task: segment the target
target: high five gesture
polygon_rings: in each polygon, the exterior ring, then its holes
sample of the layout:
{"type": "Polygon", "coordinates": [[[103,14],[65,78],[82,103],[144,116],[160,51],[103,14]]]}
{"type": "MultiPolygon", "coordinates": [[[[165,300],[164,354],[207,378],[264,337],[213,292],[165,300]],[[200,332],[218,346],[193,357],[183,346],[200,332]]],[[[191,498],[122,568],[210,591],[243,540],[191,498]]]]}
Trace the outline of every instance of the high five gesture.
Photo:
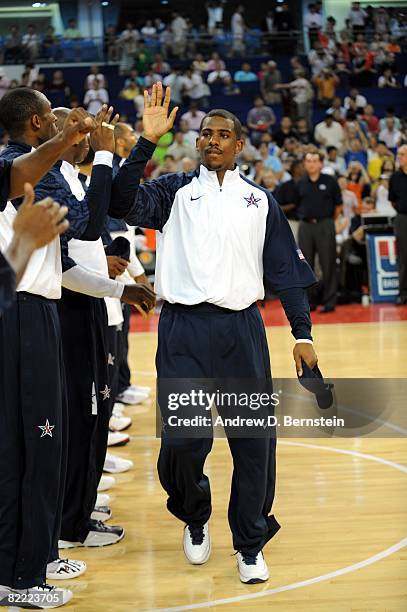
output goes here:
{"type": "Polygon", "coordinates": [[[145,89],[144,94],[144,108],[143,117],[144,137],[153,143],[157,143],[161,136],[168,132],[173,127],[178,107],[175,107],[169,114],[169,107],[171,96],[171,88],[167,87],[164,95],[162,83],[158,82],[152,86],[151,97],[145,89]]]}

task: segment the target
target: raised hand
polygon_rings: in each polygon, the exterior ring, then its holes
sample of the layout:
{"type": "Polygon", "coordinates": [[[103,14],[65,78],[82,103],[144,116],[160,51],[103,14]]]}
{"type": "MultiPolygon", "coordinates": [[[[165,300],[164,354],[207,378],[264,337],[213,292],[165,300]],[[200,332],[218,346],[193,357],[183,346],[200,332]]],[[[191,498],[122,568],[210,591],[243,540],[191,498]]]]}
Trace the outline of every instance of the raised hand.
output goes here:
{"type": "Polygon", "coordinates": [[[161,81],[152,86],[151,97],[145,89],[144,94],[144,100],[143,123],[144,132],[143,136],[148,140],[156,144],[161,136],[168,132],[173,127],[178,107],[176,107],[168,114],[171,95],[171,91],[170,86],[166,88],[165,94],[163,100],[163,87],[161,81]]]}
{"type": "Polygon", "coordinates": [[[96,121],[82,108],[76,108],[69,113],[64,123],[62,133],[62,137],[68,148],[69,147],[82,141],[86,134],[96,128],[96,121]]]}
{"type": "Polygon", "coordinates": [[[96,128],[90,133],[90,145],[95,152],[101,150],[109,151],[114,153],[115,149],[114,128],[119,120],[119,114],[115,114],[112,120],[113,107],[108,107],[105,103],[95,117],[96,128]]]}

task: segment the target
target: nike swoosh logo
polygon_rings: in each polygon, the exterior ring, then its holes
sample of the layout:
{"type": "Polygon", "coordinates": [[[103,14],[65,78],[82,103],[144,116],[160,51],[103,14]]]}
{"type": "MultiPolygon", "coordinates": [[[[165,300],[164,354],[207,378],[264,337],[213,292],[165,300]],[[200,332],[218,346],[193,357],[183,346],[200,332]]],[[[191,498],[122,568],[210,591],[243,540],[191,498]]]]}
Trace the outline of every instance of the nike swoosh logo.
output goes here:
{"type": "Polygon", "coordinates": [[[202,198],[204,194],[203,194],[199,196],[195,198],[194,199],[191,195],[190,200],[193,201],[197,200],[201,198],[202,198]]]}

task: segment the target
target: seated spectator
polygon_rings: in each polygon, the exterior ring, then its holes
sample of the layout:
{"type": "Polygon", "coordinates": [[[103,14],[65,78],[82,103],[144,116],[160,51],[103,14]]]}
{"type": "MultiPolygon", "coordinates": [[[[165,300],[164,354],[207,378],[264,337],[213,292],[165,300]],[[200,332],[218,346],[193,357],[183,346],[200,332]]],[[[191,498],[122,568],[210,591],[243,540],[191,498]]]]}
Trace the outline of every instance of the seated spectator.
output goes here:
{"type": "Polygon", "coordinates": [[[138,43],[137,48],[134,54],[134,67],[138,70],[140,74],[142,74],[150,70],[151,66],[153,62],[153,58],[151,53],[149,49],[145,47],[145,42],[141,38],[138,43]]]}
{"type": "Polygon", "coordinates": [[[51,81],[48,87],[49,92],[56,91],[60,91],[64,92],[65,96],[68,97],[70,96],[70,88],[68,84],[65,80],[62,70],[56,70],[53,74],[51,81]]]}
{"type": "Polygon", "coordinates": [[[133,80],[126,79],[127,84],[119,93],[119,97],[123,99],[133,101],[137,112],[137,116],[141,118],[142,114],[144,105],[144,96],[142,90],[137,83],[133,80]]]}
{"type": "Polygon", "coordinates": [[[202,72],[206,72],[208,69],[208,62],[205,61],[203,55],[201,54],[197,54],[192,64],[193,69],[202,72]]]}
{"type": "Polygon", "coordinates": [[[31,87],[33,82],[38,79],[39,69],[32,63],[27,63],[21,76],[21,81],[20,85],[22,86],[31,87]]]}
{"type": "Polygon", "coordinates": [[[90,71],[85,80],[84,86],[85,90],[91,88],[93,84],[95,79],[98,81],[100,88],[104,88],[107,89],[107,81],[105,75],[99,71],[99,66],[95,65],[90,66],[90,71]]]}
{"type": "Polygon", "coordinates": [[[377,180],[382,173],[383,164],[388,161],[393,162],[394,158],[393,154],[389,151],[384,142],[380,141],[377,141],[375,147],[368,152],[368,171],[369,177],[373,180],[377,180]]]}
{"type": "Polygon", "coordinates": [[[385,121],[385,128],[380,131],[379,135],[379,139],[384,142],[389,149],[395,154],[397,147],[399,147],[402,142],[403,138],[402,132],[395,127],[395,121],[393,117],[387,117],[385,121]]]}
{"type": "Polygon", "coordinates": [[[341,190],[342,196],[342,213],[344,218],[348,220],[348,225],[350,228],[350,222],[357,212],[358,206],[358,201],[356,196],[354,192],[348,189],[348,182],[346,176],[340,176],[338,179],[338,184],[341,190]]]}
{"type": "Polygon", "coordinates": [[[391,68],[386,68],[381,76],[379,76],[377,84],[379,88],[398,88],[401,86],[400,85],[394,75],[391,68]]]}
{"type": "Polygon", "coordinates": [[[167,151],[167,155],[171,155],[173,159],[177,162],[178,166],[178,170],[181,170],[180,163],[182,159],[186,157],[190,158],[194,160],[198,159],[198,154],[196,148],[185,142],[184,135],[183,133],[179,131],[175,133],[173,143],[168,147],[167,151]]]}
{"type": "Polygon", "coordinates": [[[129,83],[134,82],[139,86],[142,87],[144,86],[144,77],[140,76],[138,71],[135,68],[131,69],[128,76],[125,80],[124,85],[124,87],[127,87],[129,83]]]}
{"type": "Polygon", "coordinates": [[[55,53],[57,50],[57,39],[55,35],[55,31],[54,26],[50,25],[46,29],[46,31],[42,40],[42,48],[43,50],[42,55],[50,61],[53,61],[55,58],[55,53]]]}
{"type": "Polygon", "coordinates": [[[304,118],[300,118],[296,121],[294,130],[295,136],[299,143],[307,145],[314,142],[313,136],[313,132],[309,129],[307,120],[304,118]]]}
{"type": "Polygon", "coordinates": [[[336,91],[336,87],[339,83],[339,79],[331,70],[327,69],[323,69],[320,74],[316,76],[312,79],[313,83],[317,86],[318,92],[318,101],[322,107],[330,107],[335,97],[336,91]]]}
{"type": "Polygon", "coordinates": [[[347,166],[352,162],[356,161],[360,163],[367,170],[368,160],[367,151],[363,147],[362,143],[359,138],[355,138],[350,141],[348,150],[347,148],[344,158],[347,166]]]}
{"type": "Polygon", "coordinates": [[[208,61],[207,66],[207,70],[210,71],[217,70],[219,69],[224,70],[226,66],[225,67],[225,62],[221,59],[219,53],[214,51],[211,55],[211,59],[208,61]]]}
{"type": "Polygon", "coordinates": [[[185,71],[183,82],[184,95],[190,99],[190,101],[195,101],[201,108],[207,108],[209,104],[210,89],[206,83],[204,83],[201,73],[197,71],[193,71],[191,67],[185,71]]]}
{"type": "Polygon", "coordinates": [[[192,147],[195,147],[196,144],[196,140],[200,134],[196,131],[191,129],[188,121],[182,118],[179,123],[179,131],[183,133],[184,137],[184,143],[188,144],[192,147]]]}
{"type": "Polygon", "coordinates": [[[169,63],[165,61],[160,53],[156,53],[154,57],[154,61],[151,67],[151,68],[154,72],[162,75],[170,73],[171,69],[169,63]]]}
{"type": "Polygon", "coordinates": [[[322,70],[331,68],[334,64],[334,57],[323,48],[319,42],[315,42],[314,47],[308,54],[308,61],[311,67],[313,77],[320,74],[322,70]]]}
{"type": "Polygon", "coordinates": [[[182,73],[181,68],[177,66],[173,66],[171,69],[171,73],[163,79],[163,83],[166,87],[169,86],[171,87],[171,104],[180,106],[182,103],[182,99],[184,87],[184,77],[182,73]]]}
{"type": "Polygon", "coordinates": [[[291,137],[295,137],[295,132],[293,129],[292,119],[288,116],[283,116],[280,123],[280,129],[273,133],[273,138],[278,147],[282,147],[285,139],[291,137]]]}
{"type": "Polygon", "coordinates": [[[200,126],[202,121],[206,114],[204,111],[199,110],[199,107],[196,101],[191,101],[188,111],[181,115],[181,119],[183,119],[187,121],[191,129],[199,132],[200,126]]]}
{"type": "Polygon", "coordinates": [[[219,61],[215,63],[215,68],[208,74],[207,81],[210,84],[221,83],[225,85],[229,85],[232,80],[230,72],[222,68],[222,63],[219,61]]]}
{"type": "Polygon", "coordinates": [[[94,115],[99,111],[103,104],[108,104],[109,100],[109,96],[107,90],[99,86],[99,81],[95,78],[91,88],[86,91],[84,98],[83,103],[88,112],[94,115]]]}
{"type": "Polygon", "coordinates": [[[324,167],[328,167],[332,169],[337,176],[345,175],[347,165],[344,158],[338,155],[338,151],[337,147],[333,146],[328,146],[326,149],[326,156],[324,162],[324,167]]]}
{"type": "Polygon", "coordinates": [[[72,18],[68,20],[68,28],[64,31],[64,35],[63,35],[65,39],[71,39],[71,40],[84,38],[83,37],[80,31],[77,26],[77,22],[76,19],[72,18]]]}
{"type": "Polygon", "coordinates": [[[283,169],[282,163],[279,157],[270,154],[268,146],[265,142],[261,142],[259,146],[259,157],[263,162],[264,168],[269,168],[278,175],[282,173],[283,169]]]}
{"type": "Polygon", "coordinates": [[[386,51],[387,51],[392,54],[396,54],[401,53],[401,48],[397,41],[396,37],[391,36],[388,43],[386,46],[386,51]]]}
{"type": "Polygon", "coordinates": [[[156,29],[153,24],[153,21],[149,19],[149,20],[146,21],[145,25],[141,28],[140,32],[143,37],[148,38],[152,38],[156,37],[157,33],[156,29]]]}
{"type": "Polygon", "coordinates": [[[253,72],[249,63],[245,62],[241,65],[241,69],[234,73],[234,81],[239,83],[242,82],[252,82],[257,81],[257,75],[253,72]]]}
{"type": "Polygon", "coordinates": [[[389,199],[389,184],[390,176],[385,174],[380,176],[379,184],[376,189],[374,194],[375,198],[375,208],[377,214],[389,217],[394,217],[397,213],[389,199]]]}
{"type": "Polygon", "coordinates": [[[362,121],[364,121],[367,127],[368,132],[372,134],[377,134],[379,130],[379,121],[378,117],[374,113],[374,108],[372,104],[367,104],[364,110],[364,114],[360,117],[362,121]]]}
{"type": "Polygon", "coordinates": [[[104,39],[104,46],[105,56],[109,62],[117,62],[119,57],[119,48],[116,29],[115,25],[108,25],[105,32],[104,39]]]}
{"type": "Polygon", "coordinates": [[[176,161],[172,155],[165,155],[163,164],[159,166],[152,172],[151,177],[153,179],[155,179],[166,174],[178,172],[178,167],[176,161]]]}
{"type": "Polygon", "coordinates": [[[345,138],[345,133],[343,128],[338,122],[334,120],[332,114],[326,113],[324,121],[317,124],[314,131],[314,137],[315,141],[324,147],[333,146],[340,150],[342,149],[345,138]]]}
{"type": "Polygon", "coordinates": [[[326,112],[333,115],[336,120],[344,120],[346,116],[346,110],[344,106],[342,105],[342,101],[340,97],[335,97],[332,104],[330,108],[328,108],[326,112]]]}
{"type": "Polygon", "coordinates": [[[362,204],[362,199],[370,195],[370,180],[368,175],[362,164],[356,161],[349,163],[347,174],[347,189],[354,193],[358,202],[358,212],[360,211],[362,204]]]}
{"type": "Polygon", "coordinates": [[[157,81],[162,81],[162,77],[161,75],[156,73],[151,69],[149,69],[145,74],[143,78],[143,86],[146,88],[151,88],[153,84],[159,82],[157,81]]]}
{"type": "Polygon", "coordinates": [[[380,130],[385,128],[386,126],[386,119],[389,118],[393,118],[396,129],[401,129],[401,123],[400,119],[396,116],[395,109],[392,107],[387,107],[385,110],[385,116],[379,120],[379,128],[380,130]]]}
{"type": "Polygon", "coordinates": [[[262,175],[262,178],[259,184],[259,186],[264,188],[268,190],[269,192],[273,194],[279,182],[278,178],[272,169],[268,169],[266,168],[262,175]]]}
{"type": "Polygon", "coordinates": [[[18,61],[21,57],[22,51],[22,39],[18,26],[15,25],[10,27],[9,33],[5,36],[5,62],[14,62],[18,61]]]}
{"type": "Polygon", "coordinates": [[[240,166],[245,164],[249,164],[253,163],[256,158],[258,158],[258,151],[256,147],[251,143],[249,135],[249,131],[246,126],[242,126],[242,139],[244,143],[241,153],[236,157],[236,163],[240,166]]]}
{"type": "Polygon", "coordinates": [[[189,173],[194,171],[198,167],[198,163],[196,159],[194,159],[187,157],[185,157],[181,160],[180,165],[180,171],[185,173],[189,173]]]}
{"type": "Polygon", "coordinates": [[[389,15],[384,7],[379,7],[374,14],[374,19],[376,33],[385,34],[389,31],[389,15]]]}
{"type": "Polygon", "coordinates": [[[344,59],[341,58],[339,53],[338,53],[336,65],[335,69],[335,73],[339,81],[338,86],[347,90],[350,86],[350,84],[352,73],[344,59]]]}
{"type": "Polygon", "coordinates": [[[118,45],[121,50],[121,55],[119,71],[120,74],[127,74],[133,66],[134,62],[134,57],[137,50],[137,47],[140,35],[137,29],[135,29],[133,23],[127,21],[125,30],[122,31],[118,39],[118,45]]]}
{"type": "Polygon", "coordinates": [[[249,110],[246,121],[247,125],[251,131],[251,140],[256,147],[260,141],[263,133],[269,131],[271,127],[275,124],[276,119],[273,111],[270,107],[265,105],[263,98],[261,96],[257,96],[254,100],[254,107],[249,110]]]}
{"type": "Polygon", "coordinates": [[[35,59],[39,57],[40,45],[40,40],[39,36],[36,31],[36,26],[31,24],[27,26],[27,32],[23,35],[21,43],[22,43],[22,50],[23,56],[30,60],[35,59]]]}
{"type": "Polygon", "coordinates": [[[366,108],[367,100],[363,95],[362,96],[359,92],[357,88],[353,87],[350,91],[349,96],[346,96],[344,100],[344,106],[346,110],[352,109],[357,111],[363,113],[365,106],[366,108]]]}
{"type": "Polygon", "coordinates": [[[267,104],[277,104],[281,103],[281,93],[274,87],[282,82],[282,78],[280,70],[279,70],[275,61],[271,60],[267,62],[264,73],[262,75],[260,85],[260,89],[263,97],[267,104]]]}

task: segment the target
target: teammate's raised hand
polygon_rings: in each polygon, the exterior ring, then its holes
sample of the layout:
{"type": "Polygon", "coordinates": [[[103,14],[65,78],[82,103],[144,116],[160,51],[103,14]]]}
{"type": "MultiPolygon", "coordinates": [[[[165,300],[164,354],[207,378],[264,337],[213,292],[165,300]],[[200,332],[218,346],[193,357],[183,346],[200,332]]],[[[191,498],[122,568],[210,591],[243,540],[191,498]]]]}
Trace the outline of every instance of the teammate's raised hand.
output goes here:
{"type": "Polygon", "coordinates": [[[96,128],[96,121],[82,108],[76,108],[69,113],[64,123],[62,133],[62,137],[68,148],[69,147],[82,141],[86,134],[96,128]]]}
{"type": "Polygon", "coordinates": [[[148,140],[156,144],[161,136],[168,132],[173,127],[178,107],[175,107],[169,114],[169,107],[171,96],[171,88],[167,87],[164,95],[162,83],[158,82],[152,86],[151,97],[145,89],[144,94],[144,101],[143,124],[144,132],[143,136],[148,140]]]}
{"type": "Polygon", "coordinates": [[[95,152],[101,150],[109,151],[114,153],[115,149],[114,128],[119,120],[119,114],[115,114],[112,120],[113,111],[113,107],[108,107],[105,103],[96,115],[95,119],[96,127],[90,134],[90,145],[95,152]]]}

